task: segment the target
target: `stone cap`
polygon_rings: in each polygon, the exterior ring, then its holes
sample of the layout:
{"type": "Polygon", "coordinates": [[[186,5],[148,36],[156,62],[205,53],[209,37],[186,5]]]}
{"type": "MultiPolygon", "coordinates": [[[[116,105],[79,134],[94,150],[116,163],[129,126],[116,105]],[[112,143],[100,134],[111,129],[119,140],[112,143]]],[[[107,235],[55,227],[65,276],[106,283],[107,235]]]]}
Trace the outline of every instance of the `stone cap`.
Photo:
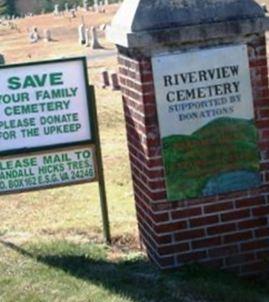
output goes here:
{"type": "MultiPolygon", "coordinates": [[[[266,17],[264,9],[254,0],[125,0],[112,22],[111,26],[107,32],[108,38],[117,45],[133,48],[138,47],[145,47],[146,39],[152,38],[149,43],[159,40],[157,35],[161,35],[163,43],[169,42],[169,31],[175,32],[176,31],[181,32],[185,30],[189,32],[193,30],[199,33],[202,27],[203,37],[199,37],[196,33],[195,39],[212,38],[210,33],[206,34],[208,28],[212,34],[212,25],[221,24],[225,24],[224,28],[218,25],[218,33],[214,30],[214,37],[218,35],[219,37],[234,33],[239,34],[247,34],[265,31],[269,26],[269,22],[266,17]],[[229,33],[225,27],[225,26],[229,27],[229,33]]],[[[172,38],[175,39],[174,33],[172,38]]],[[[184,39],[188,38],[185,35],[184,39]]],[[[182,43],[184,42],[181,36],[182,43]]]]}

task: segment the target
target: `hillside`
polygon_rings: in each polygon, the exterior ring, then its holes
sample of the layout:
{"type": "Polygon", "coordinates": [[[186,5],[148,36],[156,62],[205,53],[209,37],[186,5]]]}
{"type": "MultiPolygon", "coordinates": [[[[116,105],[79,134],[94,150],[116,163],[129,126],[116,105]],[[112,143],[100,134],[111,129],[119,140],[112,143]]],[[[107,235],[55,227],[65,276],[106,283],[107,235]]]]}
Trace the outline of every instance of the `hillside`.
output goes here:
{"type": "MultiPolygon", "coordinates": [[[[203,191],[210,180],[217,179],[221,175],[233,172],[237,173],[241,171],[245,181],[240,184],[240,189],[244,189],[249,186],[248,180],[253,183],[253,173],[257,173],[259,166],[257,142],[257,131],[252,121],[229,118],[221,118],[213,121],[189,136],[177,135],[167,137],[163,139],[163,151],[166,165],[167,185],[169,189],[169,199],[177,199],[194,198],[203,195],[211,195],[210,193],[203,191]]],[[[233,188],[234,178],[235,175],[230,174],[228,178],[228,183],[230,177],[231,182],[225,190],[230,191],[237,190],[239,186],[233,188]]],[[[221,183],[218,189],[214,193],[223,192],[221,183]]],[[[227,176],[225,181],[227,182],[227,176]]]]}

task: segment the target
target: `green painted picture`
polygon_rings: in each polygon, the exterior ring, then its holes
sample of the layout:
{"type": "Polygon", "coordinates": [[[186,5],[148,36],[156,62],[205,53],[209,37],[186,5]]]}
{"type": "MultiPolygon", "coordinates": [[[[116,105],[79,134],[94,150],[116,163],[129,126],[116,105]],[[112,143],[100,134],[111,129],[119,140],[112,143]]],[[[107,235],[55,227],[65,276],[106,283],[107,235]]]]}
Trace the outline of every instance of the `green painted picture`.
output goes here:
{"type": "Polygon", "coordinates": [[[231,191],[243,190],[260,185],[259,162],[257,142],[257,132],[252,120],[248,120],[229,118],[221,118],[213,121],[188,136],[182,135],[174,135],[163,138],[163,155],[165,164],[166,176],[166,181],[169,194],[169,199],[188,199],[219,194],[231,191]]]}

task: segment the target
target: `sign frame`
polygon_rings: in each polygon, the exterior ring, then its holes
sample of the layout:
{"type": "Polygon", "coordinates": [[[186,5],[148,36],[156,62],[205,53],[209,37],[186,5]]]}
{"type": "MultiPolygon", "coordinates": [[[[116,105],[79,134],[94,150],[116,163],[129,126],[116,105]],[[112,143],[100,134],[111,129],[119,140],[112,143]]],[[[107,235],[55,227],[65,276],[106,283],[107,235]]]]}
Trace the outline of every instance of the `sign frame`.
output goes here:
{"type": "Polygon", "coordinates": [[[86,144],[96,144],[96,134],[94,124],[95,124],[94,117],[94,109],[95,105],[92,103],[96,101],[92,99],[91,94],[89,87],[89,79],[87,69],[87,61],[86,57],[82,57],[63,58],[59,59],[39,61],[23,63],[19,63],[6,65],[0,65],[0,72],[5,69],[20,68],[22,67],[44,65],[56,63],[72,62],[77,61],[82,63],[83,69],[84,87],[85,85],[86,102],[88,110],[89,125],[91,133],[91,138],[85,140],[73,142],[64,143],[47,145],[48,146],[42,146],[25,148],[11,149],[3,151],[0,151],[0,157],[4,156],[13,155],[25,154],[35,152],[40,152],[44,151],[57,149],[61,149],[74,146],[82,146],[86,144]]]}
{"type": "Polygon", "coordinates": [[[60,149],[55,149],[45,150],[41,152],[29,152],[25,153],[8,155],[4,156],[0,156],[0,160],[16,159],[21,157],[32,156],[46,155],[47,154],[54,153],[54,154],[66,151],[66,152],[70,151],[74,151],[82,149],[91,149],[91,150],[93,154],[93,161],[92,159],[95,176],[95,177],[89,180],[90,179],[76,180],[72,181],[69,183],[58,183],[41,186],[31,187],[33,188],[19,189],[11,189],[7,191],[3,192],[0,192],[0,196],[10,195],[30,192],[37,191],[52,189],[61,187],[72,186],[79,184],[83,184],[87,183],[98,182],[99,177],[98,172],[97,162],[96,155],[96,146],[94,145],[75,145],[73,146],[60,149]]]}
{"type": "Polygon", "coordinates": [[[151,58],[153,73],[156,101],[157,117],[160,129],[161,147],[164,164],[167,201],[183,201],[189,199],[197,199],[222,194],[227,194],[238,191],[244,191],[260,187],[261,183],[259,166],[260,162],[258,147],[258,133],[255,123],[252,86],[246,45],[241,43],[211,47],[190,49],[186,52],[168,52],[157,54],[151,58]]]}

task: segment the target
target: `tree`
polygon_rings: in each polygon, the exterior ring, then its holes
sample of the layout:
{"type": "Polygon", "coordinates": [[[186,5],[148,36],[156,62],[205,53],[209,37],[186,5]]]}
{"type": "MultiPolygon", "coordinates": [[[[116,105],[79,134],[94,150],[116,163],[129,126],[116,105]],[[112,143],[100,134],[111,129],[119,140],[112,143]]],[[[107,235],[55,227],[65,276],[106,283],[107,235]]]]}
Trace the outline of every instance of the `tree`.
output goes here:
{"type": "Polygon", "coordinates": [[[5,14],[13,15],[11,14],[15,15],[16,13],[15,4],[15,0],[0,0],[0,15],[7,15],[5,14]]]}
{"type": "Polygon", "coordinates": [[[3,15],[8,14],[8,0],[0,0],[0,15],[3,15]]]}

